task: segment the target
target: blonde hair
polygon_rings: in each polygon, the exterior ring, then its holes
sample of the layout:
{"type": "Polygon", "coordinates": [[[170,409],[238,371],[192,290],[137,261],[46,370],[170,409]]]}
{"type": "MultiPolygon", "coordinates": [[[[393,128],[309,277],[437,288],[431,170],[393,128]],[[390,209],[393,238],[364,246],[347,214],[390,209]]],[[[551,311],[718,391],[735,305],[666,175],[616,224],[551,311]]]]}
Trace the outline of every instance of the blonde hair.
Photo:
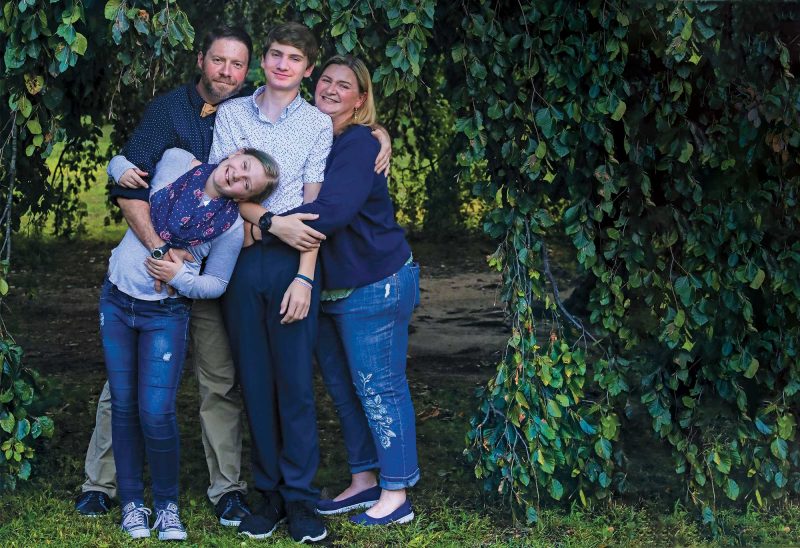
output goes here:
{"type": "Polygon", "coordinates": [[[355,56],[349,55],[336,55],[328,59],[324,64],[322,68],[323,73],[329,65],[341,65],[350,68],[354,73],[360,94],[365,95],[365,99],[363,103],[354,114],[348,125],[355,124],[359,124],[372,127],[376,124],[377,118],[370,72],[365,63],[355,56]]]}

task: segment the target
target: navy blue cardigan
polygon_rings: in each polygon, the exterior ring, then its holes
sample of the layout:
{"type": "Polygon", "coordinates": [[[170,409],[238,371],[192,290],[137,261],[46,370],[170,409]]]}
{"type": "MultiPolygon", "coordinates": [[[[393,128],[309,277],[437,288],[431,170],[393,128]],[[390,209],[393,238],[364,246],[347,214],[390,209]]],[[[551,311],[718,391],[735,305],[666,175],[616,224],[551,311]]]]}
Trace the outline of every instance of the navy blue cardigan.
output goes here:
{"type": "Polygon", "coordinates": [[[323,186],[316,201],[298,207],[283,214],[303,212],[319,214],[319,219],[305,222],[328,237],[320,249],[324,289],[358,288],[379,281],[398,271],[412,254],[402,228],[396,223],[393,206],[388,190],[386,178],[374,172],[374,163],[380,147],[367,126],[353,125],[335,138],[327,161],[323,186]]]}

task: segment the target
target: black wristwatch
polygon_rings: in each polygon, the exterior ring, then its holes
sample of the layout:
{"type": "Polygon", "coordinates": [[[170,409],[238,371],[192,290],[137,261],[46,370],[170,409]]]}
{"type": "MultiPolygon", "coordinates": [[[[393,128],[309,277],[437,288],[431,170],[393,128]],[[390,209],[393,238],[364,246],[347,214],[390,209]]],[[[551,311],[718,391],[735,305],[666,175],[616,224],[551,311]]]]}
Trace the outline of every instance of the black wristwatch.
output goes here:
{"type": "Polygon", "coordinates": [[[165,243],[164,245],[153,249],[151,252],[151,257],[159,260],[163,258],[171,248],[170,243],[165,243]]]}
{"type": "Polygon", "coordinates": [[[271,227],[274,214],[273,212],[267,211],[260,218],[258,222],[258,226],[262,233],[262,237],[264,237],[271,227]]]}

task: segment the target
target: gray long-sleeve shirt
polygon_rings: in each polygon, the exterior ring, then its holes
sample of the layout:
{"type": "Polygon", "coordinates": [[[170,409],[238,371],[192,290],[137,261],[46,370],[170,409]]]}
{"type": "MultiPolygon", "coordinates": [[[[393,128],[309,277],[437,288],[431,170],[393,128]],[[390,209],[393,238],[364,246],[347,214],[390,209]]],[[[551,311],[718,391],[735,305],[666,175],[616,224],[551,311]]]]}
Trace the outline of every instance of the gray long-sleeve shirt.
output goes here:
{"type": "MultiPolygon", "coordinates": [[[[189,249],[197,261],[184,264],[174,278],[169,283],[182,296],[195,299],[217,298],[225,291],[243,242],[242,219],[238,218],[234,225],[217,238],[189,249]],[[207,256],[205,270],[200,275],[200,261],[207,256]]],[[[159,300],[168,297],[166,289],[159,293],[154,290],[154,280],[145,269],[145,260],[151,253],[129,228],[119,245],[113,250],[109,263],[108,275],[111,282],[129,296],[143,300],[159,300]]],[[[151,181],[152,193],[170,183],[190,169],[193,155],[183,149],[168,149],[157,164],[155,174],[151,181]]],[[[108,174],[119,173],[120,165],[128,162],[123,156],[115,156],[108,165],[108,174]]]]}

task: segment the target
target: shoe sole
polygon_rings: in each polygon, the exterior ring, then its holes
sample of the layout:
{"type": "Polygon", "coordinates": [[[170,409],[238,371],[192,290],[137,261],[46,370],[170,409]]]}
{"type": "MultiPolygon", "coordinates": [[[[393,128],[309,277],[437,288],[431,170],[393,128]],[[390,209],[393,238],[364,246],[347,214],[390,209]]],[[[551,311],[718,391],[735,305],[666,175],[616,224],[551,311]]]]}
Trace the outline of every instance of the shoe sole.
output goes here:
{"type": "Polygon", "coordinates": [[[397,519],[390,523],[390,524],[394,523],[395,524],[404,524],[409,522],[413,520],[415,516],[414,512],[413,511],[408,514],[407,515],[397,519]]]}
{"type": "Polygon", "coordinates": [[[312,542],[317,542],[322,540],[327,537],[327,529],[325,529],[320,535],[315,537],[307,535],[295,541],[299,543],[312,542]]]}
{"type": "Polygon", "coordinates": [[[187,540],[187,533],[184,531],[169,531],[167,532],[159,532],[158,537],[159,540],[187,540]]]}
{"type": "Polygon", "coordinates": [[[219,521],[220,524],[227,527],[237,527],[241,524],[241,520],[230,520],[222,518],[220,518],[219,521]]]}
{"type": "Polygon", "coordinates": [[[260,540],[268,538],[273,534],[281,523],[285,522],[287,518],[283,517],[281,520],[277,521],[273,528],[269,531],[265,533],[261,534],[255,534],[250,532],[244,531],[238,532],[238,535],[253,539],[260,540]]]}
{"type": "Polygon", "coordinates": [[[150,538],[150,529],[142,529],[144,530],[124,531],[133,539],[150,538]]]}
{"type": "Polygon", "coordinates": [[[346,513],[354,510],[363,509],[368,509],[375,505],[378,501],[368,501],[364,502],[355,504],[337,509],[333,510],[324,510],[317,509],[316,512],[321,515],[336,515],[346,513]]]}

